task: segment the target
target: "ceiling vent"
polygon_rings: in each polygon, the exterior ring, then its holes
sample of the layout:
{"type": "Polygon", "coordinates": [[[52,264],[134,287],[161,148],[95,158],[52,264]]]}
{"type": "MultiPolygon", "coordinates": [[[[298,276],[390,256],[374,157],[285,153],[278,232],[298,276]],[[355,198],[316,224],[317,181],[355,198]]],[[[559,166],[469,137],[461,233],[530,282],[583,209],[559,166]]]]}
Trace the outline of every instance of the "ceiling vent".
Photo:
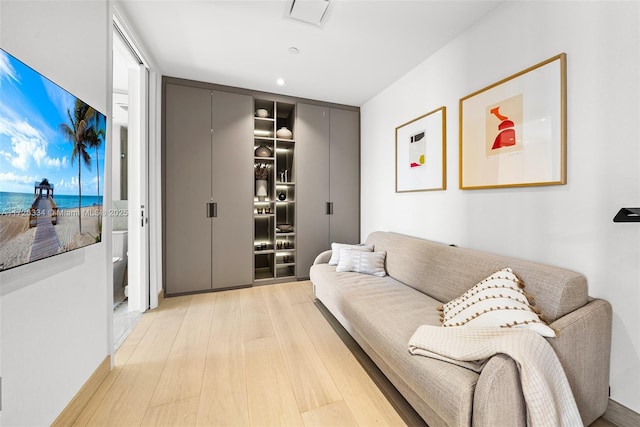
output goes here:
{"type": "Polygon", "coordinates": [[[323,25],[329,13],[330,0],[292,0],[291,4],[287,11],[286,16],[287,18],[313,25],[319,27],[323,25]]]}

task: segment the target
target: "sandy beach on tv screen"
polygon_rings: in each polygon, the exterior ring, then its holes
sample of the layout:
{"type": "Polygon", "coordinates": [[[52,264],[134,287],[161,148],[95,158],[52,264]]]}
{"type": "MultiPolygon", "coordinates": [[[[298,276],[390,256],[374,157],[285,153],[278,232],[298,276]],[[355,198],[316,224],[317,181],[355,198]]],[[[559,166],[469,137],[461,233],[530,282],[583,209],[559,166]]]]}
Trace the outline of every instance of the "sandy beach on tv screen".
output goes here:
{"type": "MultiPolygon", "coordinates": [[[[29,215],[0,215],[0,266],[4,265],[4,269],[10,268],[30,262],[31,254],[36,233],[37,227],[29,228],[29,215]]],[[[57,223],[54,227],[58,240],[58,248],[57,253],[61,253],[94,243],[100,232],[99,220],[102,214],[100,206],[83,207],[81,211],[82,219],[82,235],[79,231],[78,208],[58,210],[57,223]]],[[[51,252],[50,256],[55,254],[51,252]]]]}

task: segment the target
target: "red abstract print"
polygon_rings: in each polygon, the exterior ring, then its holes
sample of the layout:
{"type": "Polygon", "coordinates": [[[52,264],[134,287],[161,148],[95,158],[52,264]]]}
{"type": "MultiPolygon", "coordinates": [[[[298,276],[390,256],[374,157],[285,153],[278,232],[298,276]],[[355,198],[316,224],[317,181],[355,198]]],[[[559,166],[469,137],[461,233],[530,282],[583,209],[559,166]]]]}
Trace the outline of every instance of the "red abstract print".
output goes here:
{"type": "Polygon", "coordinates": [[[491,114],[495,116],[501,121],[498,126],[499,133],[496,137],[493,144],[491,149],[494,150],[505,147],[514,146],[516,142],[515,124],[508,117],[503,115],[499,113],[500,105],[490,110],[491,114]]]}

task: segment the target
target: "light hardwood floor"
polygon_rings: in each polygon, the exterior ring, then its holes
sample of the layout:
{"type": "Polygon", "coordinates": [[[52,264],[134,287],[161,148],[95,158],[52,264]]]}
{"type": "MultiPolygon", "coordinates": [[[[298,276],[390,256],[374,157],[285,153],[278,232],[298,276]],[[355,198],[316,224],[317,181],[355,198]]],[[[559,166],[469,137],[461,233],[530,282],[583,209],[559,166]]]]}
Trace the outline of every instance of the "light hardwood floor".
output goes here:
{"type": "MultiPolygon", "coordinates": [[[[211,425],[242,426],[302,425],[307,426],[379,426],[425,425],[332,317],[323,315],[326,311],[314,303],[310,282],[306,281],[165,299],[159,308],[143,315],[135,328],[116,353],[114,368],[74,424],[80,426],[203,426],[211,425]]],[[[614,424],[596,422],[593,426],[610,426],[614,424]]]]}
{"type": "Polygon", "coordinates": [[[115,355],[115,367],[75,423],[79,426],[117,425],[130,426],[164,425],[173,426],[218,425],[303,425],[307,426],[324,425],[407,425],[405,421],[340,338],[314,304],[310,282],[293,282],[284,284],[164,299],[162,306],[145,314],[115,355]]]}

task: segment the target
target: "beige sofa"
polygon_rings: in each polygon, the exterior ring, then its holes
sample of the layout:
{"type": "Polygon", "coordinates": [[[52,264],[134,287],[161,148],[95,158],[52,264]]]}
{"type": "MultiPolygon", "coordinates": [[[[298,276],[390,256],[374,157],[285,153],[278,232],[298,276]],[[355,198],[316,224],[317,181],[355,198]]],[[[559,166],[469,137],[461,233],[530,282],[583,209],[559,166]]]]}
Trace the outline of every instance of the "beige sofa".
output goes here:
{"type": "Polygon", "coordinates": [[[588,425],[604,413],[608,402],[608,391],[612,310],[609,302],[588,297],[586,279],[581,274],[560,268],[443,244],[387,232],[374,232],[368,236],[366,243],[374,245],[375,251],[386,251],[386,277],[350,272],[336,272],[336,266],[327,265],[332,251],[319,254],[309,272],[315,295],[340,322],[430,427],[443,426],[526,426],[526,410],[516,364],[509,357],[499,354],[489,360],[480,374],[453,364],[426,357],[411,355],[406,348],[409,340],[420,324],[440,325],[438,306],[459,296],[478,282],[500,269],[510,266],[525,284],[527,292],[535,297],[537,307],[558,335],[554,338],[547,338],[557,355],[565,371],[584,424],[588,425]]]}

